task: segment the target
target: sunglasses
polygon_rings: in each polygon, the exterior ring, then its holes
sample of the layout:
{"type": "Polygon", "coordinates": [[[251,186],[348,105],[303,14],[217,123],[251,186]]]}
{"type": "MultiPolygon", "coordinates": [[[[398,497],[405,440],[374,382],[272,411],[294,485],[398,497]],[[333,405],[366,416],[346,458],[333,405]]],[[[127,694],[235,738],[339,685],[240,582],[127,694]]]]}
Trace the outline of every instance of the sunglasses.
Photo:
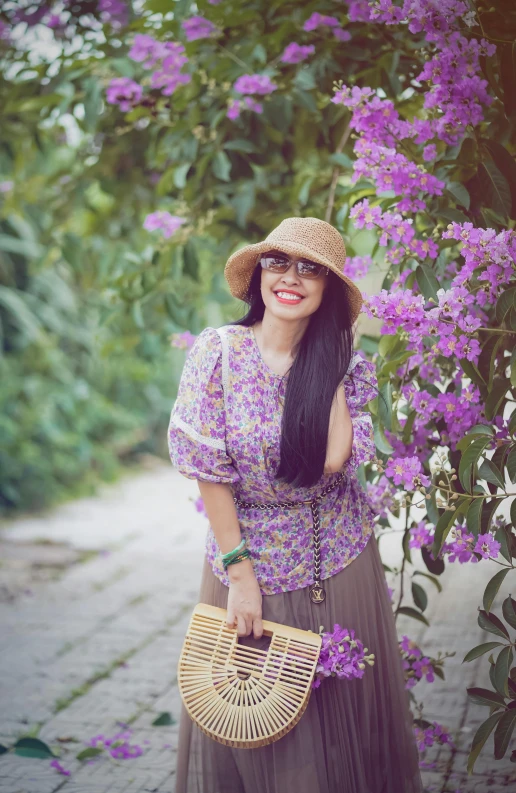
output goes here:
{"type": "Polygon", "coordinates": [[[287,255],[268,253],[260,255],[259,262],[263,270],[264,269],[277,274],[285,274],[293,263],[299,277],[307,279],[315,279],[321,276],[324,271],[329,272],[329,268],[318,263],[302,259],[296,260],[290,259],[287,255]]]}

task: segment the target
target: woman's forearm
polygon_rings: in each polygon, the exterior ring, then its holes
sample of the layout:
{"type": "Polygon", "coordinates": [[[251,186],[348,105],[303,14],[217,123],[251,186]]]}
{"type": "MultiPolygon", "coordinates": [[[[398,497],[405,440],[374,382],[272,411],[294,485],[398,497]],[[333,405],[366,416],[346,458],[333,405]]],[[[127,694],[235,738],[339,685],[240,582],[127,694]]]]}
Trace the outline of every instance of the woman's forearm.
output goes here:
{"type": "Polygon", "coordinates": [[[351,455],[353,442],[353,426],[345,396],[344,388],[342,384],[337,390],[331,407],[329,423],[327,449],[324,470],[325,473],[333,473],[339,471],[351,455]]]}
{"type": "Polygon", "coordinates": [[[240,544],[241,538],[241,533],[235,505],[233,499],[233,493],[230,485],[221,483],[212,483],[197,479],[199,488],[210,524],[219,548],[222,554],[228,553],[240,544]]]}

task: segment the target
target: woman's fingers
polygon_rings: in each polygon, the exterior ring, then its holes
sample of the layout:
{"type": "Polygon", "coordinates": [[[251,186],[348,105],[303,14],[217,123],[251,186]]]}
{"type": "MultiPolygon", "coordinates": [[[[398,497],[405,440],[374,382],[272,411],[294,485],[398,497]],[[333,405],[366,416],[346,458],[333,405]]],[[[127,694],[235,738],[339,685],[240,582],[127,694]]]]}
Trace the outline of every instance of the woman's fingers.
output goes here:
{"type": "Polygon", "coordinates": [[[253,622],[253,634],[255,639],[258,639],[262,637],[263,633],[263,623],[261,618],[259,617],[260,618],[255,618],[253,622]]]}
{"type": "Polygon", "coordinates": [[[236,619],[234,611],[230,608],[228,608],[226,622],[228,628],[234,628],[236,619]]]}
{"type": "Polygon", "coordinates": [[[243,616],[239,614],[238,616],[237,614],[237,630],[238,636],[246,636],[248,635],[246,622],[243,616]]]}

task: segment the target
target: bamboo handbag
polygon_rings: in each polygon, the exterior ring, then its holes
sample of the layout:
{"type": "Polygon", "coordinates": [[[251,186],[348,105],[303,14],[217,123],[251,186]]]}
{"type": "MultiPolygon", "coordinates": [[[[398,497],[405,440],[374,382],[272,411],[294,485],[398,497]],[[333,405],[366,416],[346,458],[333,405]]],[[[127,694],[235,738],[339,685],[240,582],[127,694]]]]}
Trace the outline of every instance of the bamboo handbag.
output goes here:
{"type": "Polygon", "coordinates": [[[178,666],[178,683],[183,702],[190,717],[204,733],[220,743],[237,748],[256,748],[276,741],[292,729],[300,719],[307,706],[321,645],[321,637],[317,634],[268,621],[263,622],[265,636],[272,637],[267,651],[238,644],[237,630],[226,627],[227,610],[200,603],[195,607],[184,642],[178,666]]]}

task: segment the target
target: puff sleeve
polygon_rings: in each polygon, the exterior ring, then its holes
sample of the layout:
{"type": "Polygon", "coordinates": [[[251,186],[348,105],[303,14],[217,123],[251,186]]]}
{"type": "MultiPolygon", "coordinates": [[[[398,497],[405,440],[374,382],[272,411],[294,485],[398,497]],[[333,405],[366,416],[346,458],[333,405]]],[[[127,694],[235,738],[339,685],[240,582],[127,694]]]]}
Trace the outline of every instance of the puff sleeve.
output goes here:
{"type": "Polygon", "coordinates": [[[375,446],[372,419],[370,413],[366,411],[366,404],[377,396],[377,381],[375,365],[355,353],[351,361],[350,366],[344,380],[344,389],[353,427],[353,443],[351,457],[345,462],[345,468],[350,473],[355,474],[360,464],[370,461],[375,455],[375,446]]]}
{"type": "Polygon", "coordinates": [[[225,435],[225,407],[222,381],[221,342],[216,330],[207,327],[197,338],[185,362],[176,399],[171,414],[168,432],[168,445],[171,462],[178,471],[187,478],[196,479],[217,483],[234,483],[240,478],[226,450],[225,435]]]}

